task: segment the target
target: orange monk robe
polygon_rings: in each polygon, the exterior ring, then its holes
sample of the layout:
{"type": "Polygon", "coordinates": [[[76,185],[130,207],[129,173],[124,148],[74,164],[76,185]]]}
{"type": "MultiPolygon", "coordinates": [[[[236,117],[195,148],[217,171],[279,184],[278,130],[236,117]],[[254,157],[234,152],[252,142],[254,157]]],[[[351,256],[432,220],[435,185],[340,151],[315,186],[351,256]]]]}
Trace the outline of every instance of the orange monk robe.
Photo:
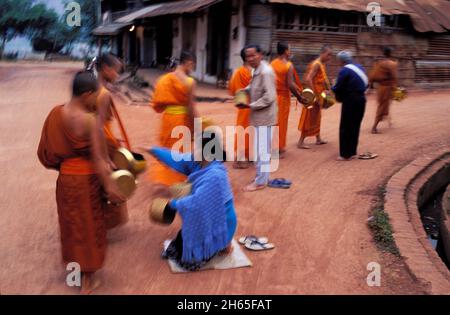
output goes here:
{"type": "MultiPolygon", "coordinates": [[[[277,102],[278,104],[278,115],[279,137],[279,142],[278,146],[279,150],[284,150],[286,146],[287,133],[289,116],[291,103],[291,92],[288,83],[288,75],[289,69],[294,65],[290,62],[285,62],[278,58],[277,58],[272,61],[271,65],[275,73],[276,77],[277,102]]],[[[299,81],[297,72],[294,67],[294,77],[293,79],[296,84],[299,85],[299,81]]]]}
{"type": "MultiPolygon", "coordinates": [[[[185,126],[190,128],[192,133],[192,127],[189,120],[188,109],[189,97],[193,82],[193,78],[187,82],[182,82],[173,71],[162,76],[156,84],[152,101],[152,106],[158,113],[162,113],[162,118],[160,130],[159,141],[160,146],[173,149],[173,145],[181,140],[182,136],[180,135],[172,137],[172,130],[178,126],[185,126]]],[[[165,165],[159,162],[154,162],[150,170],[150,177],[153,182],[159,183],[167,186],[182,182],[186,180],[186,176],[171,169],[165,165]]]]}
{"type": "MultiPolygon", "coordinates": [[[[234,96],[238,90],[246,88],[250,83],[252,76],[251,71],[246,66],[240,66],[234,73],[229,83],[229,91],[232,96],[234,96]]],[[[237,113],[236,126],[242,126],[245,130],[250,124],[250,109],[237,109],[237,113]]],[[[250,138],[247,133],[245,136],[244,151],[245,149],[245,157],[248,161],[249,158],[250,138]]],[[[235,153],[238,157],[238,148],[237,133],[235,136],[235,153]]]]}
{"type": "Polygon", "coordinates": [[[77,137],[70,132],[63,120],[62,113],[63,105],[54,108],[47,117],[43,128],[38,150],[38,156],[43,166],[59,171],[56,187],[56,196],[63,263],[76,262],[80,265],[82,272],[94,272],[101,268],[104,262],[106,247],[106,226],[102,199],[103,191],[99,178],[95,175],[94,168],[90,160],[90,139],[82,139],[77,137]]]}
{"type": "Polygon", "coordinates": [[[318,100],[312,108],[308,109],[303,106],[301,116],[299,122],[298,129],[304,137],[316,136],[320,134],[321,116],[321,111],[323,104],[323,100],[320,96],[321,93],[326,90],[331,88],[326,72],[325,67],[318,59],[308,65],[306,73],[309,73],[312,69],[314,64],[319,63],[319,68],[316,74],[312,79],[313,84],[312,89],[316,95],[318,100]]]}
{"type": "Polygon", "coordinates": [[[378,105],[376,115],[376,120],[379,121],[383,120],[383,118],[389,116],[390,103],[391,105],[394,90],[397,84],[397,71],[398,65],[395,61],[388,59],[383,59],[375,64],[369,76],[370,82],[378,83],[377,90],[377,95],[378,105]]]}

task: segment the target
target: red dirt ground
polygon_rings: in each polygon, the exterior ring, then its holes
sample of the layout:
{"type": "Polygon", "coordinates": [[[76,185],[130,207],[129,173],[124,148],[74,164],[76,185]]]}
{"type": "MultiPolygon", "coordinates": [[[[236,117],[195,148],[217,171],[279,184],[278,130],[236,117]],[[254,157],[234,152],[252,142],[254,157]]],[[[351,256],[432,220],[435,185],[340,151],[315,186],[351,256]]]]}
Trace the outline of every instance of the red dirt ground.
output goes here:
{"type": "MultiPolygon", "coordinates": [[[[254,176],[254,169],[234,170],[229,166],[239,220],[237,235],[248,234],[267,235],[277,248],[269,252],[247,253],[255,266],[248,268],[172,275],[166,262],[160,258],[163,241],[175,235],[181,222],[165,227],[149,222],[147,210],[150,203],[151,184],[143,178],[136,194],[129,203],[130,220],[128,224],[110,235],[110,245],[104,269],[98,273],[103,285],[95,292],[99,294],[377,294],[424,293],[425,289],[409,274],[400,258],[378,251],[366,223],[371,206],[379,185],[404,164],[421,154],[450,144],[450,91],[412,93],[407,100],[393,105],[394,128],[389,129],[382,124],[380,136],[369,133],[375,110],[374,96],[370,96],[362,128],[359,150],[379,153],[379,159],[368,161],[337,162],[338,144],[339,104],[323,113],[322,134],[329,144],[308,150],[298,150],[296,146],[299,110],[292,109],[288,138],[288,153],[274,176],[290,178],[294,183],[290,190],[277,190],[269,189],[254,193],[244,193],[239,190],[254,176]],[[366,265],[371,262],[380,262],[382,270],[381,287],[368,287],[366,265]]],[[[6,64],[0,65],[0,153],[2,186],[1,195],[0,289],[2,294],[74,294],[78,291],[65,285],[66,272],[61,262],[56,206],[54,193],[57,173],[44,169],[37,160],[36,151],[44,119],[51,108],[68,100],[71,77],[79,64],[6,64]]],[[[119,108],[134,144],[155,144],[160,119],[150,108],[120,105],[119,108]]],[[[200,113],[212,117],[218,125],[232,125],[235,119],[235,110],[231,103],[203,103],[198,105],[200,113]]]]}

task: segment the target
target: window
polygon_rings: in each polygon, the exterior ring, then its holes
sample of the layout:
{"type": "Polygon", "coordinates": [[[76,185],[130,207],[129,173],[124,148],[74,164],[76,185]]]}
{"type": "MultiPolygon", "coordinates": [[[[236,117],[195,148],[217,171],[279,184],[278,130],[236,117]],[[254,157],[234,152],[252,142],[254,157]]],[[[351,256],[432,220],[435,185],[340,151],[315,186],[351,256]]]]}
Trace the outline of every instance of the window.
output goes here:
{"type": "Polygon", "coordinates": [[[390,32],[403,30],[399,26],[399,16],[382,16],[382,27],[370,27],[367,25],[366,14],[357,12],[314,8],[301,6],[283,5],[275,6],[275,29],[284,30],[312,31],[325,32],[340,32],[347,33],[370,32],[390,32]]]}

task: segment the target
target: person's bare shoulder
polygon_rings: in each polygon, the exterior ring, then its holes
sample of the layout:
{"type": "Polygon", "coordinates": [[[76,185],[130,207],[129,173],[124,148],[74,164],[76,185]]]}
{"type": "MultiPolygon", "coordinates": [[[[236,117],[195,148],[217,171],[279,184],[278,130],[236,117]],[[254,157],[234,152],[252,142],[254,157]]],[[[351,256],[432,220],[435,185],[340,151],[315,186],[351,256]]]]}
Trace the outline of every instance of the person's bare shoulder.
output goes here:
{"type": "Polygon", "coordinates": [[[97,99],[97,112],[100,116],[105,117],[108,119],[110,118],[112,114],[111,115],[112,96],[109,90],[103,89],[101,93],[99,95],[97,99]]]}
{"type": "Polygon", "coordinates": [[[64,123],[69,131],[76,137],[82,139],[86,139],[89,137],[90,131],[93,126],[95,122],[95,114],[91,113],[78,109],[74,108],[64,108],[63,115],[64,123]]]}

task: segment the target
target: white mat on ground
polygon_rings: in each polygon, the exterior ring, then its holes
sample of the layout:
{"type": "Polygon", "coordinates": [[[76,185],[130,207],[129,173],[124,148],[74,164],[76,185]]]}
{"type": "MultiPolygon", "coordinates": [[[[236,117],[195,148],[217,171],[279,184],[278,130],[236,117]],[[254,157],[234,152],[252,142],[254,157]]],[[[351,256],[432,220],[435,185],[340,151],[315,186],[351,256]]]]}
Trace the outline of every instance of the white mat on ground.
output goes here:
{"type": "MultiPolygon", "coordinates": [[[[247,267],[252,266],[252,263],[235,240],[233,239],[232,243],[233,249],[232,253],[228,255],[218,256],[215,257],[199,270],[224,269],[231,269],[236,268],[247,267]]],[[[168,261],[171,271],[175,273],[184,273],[189,271],[185,270],[178,265],[175,260],[169,259],[168,261]]],[[[166,250],[170,243],[170,240],[166,240],[164,243],[164,248],[166,250]]]]}

